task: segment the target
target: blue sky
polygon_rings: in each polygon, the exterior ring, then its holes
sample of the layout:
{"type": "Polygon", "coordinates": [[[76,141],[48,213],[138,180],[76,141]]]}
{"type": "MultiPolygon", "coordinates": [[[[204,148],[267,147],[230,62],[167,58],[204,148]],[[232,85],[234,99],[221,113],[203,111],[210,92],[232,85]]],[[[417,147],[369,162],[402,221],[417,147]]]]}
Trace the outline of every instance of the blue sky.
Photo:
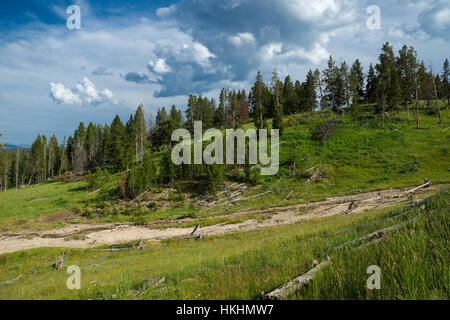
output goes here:
{"type": "Polygon", "coordinates": [[[376,62],[382,43],[390,41],[398,51],[403,44],[415,47],[426,64],[440,72],[443,62],[450,51],[450,0],[265,0],[97,1],[81,0],[59,1],[33,0],[2,0],[0,4],[0,131],[3,135],[2,141],[14,144],[31,144],[38,133],[49,135],[55,133],[59,139],[72,133],[80,121],[103,123],[110,123],[116,113],[125,121],[139,104],[143,103],[148,115],[155,114],[157,108],[174,104],[183,110],[189,93],[217,97],[221,87],[248,89],[259,69],[268,81],[272,67],[277,67],[282,77],[288,74],[295,79],[303,80],[308,69],[323,68],[330,53],[339,63],[345,60],[350,64],[359,57],[367,70],[369,62],[376,62]],[[66,26],[66,7],[77,4],[81,11],[81,30],[69,30],[66,26]],[[371,4],[381,8],[381,30],[369,30],[366,23],[368,16],[366,10],[371,4]]]}

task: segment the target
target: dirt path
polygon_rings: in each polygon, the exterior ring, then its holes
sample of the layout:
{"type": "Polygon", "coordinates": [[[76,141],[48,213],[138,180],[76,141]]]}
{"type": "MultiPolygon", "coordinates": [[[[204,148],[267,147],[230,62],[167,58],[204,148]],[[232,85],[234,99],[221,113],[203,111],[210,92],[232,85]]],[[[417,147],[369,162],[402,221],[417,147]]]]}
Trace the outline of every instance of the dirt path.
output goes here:
{"type": "MultiPolygon", "coordinates": [[[[437,190],[441,187],[433,185],[410,193],[411,188],[401,189],[392,189],[376,192],[363,193],[355,195],[329,198],[325,201],[261,210],[239,212],[225,216],[231,218],[248,215],[262,214],[272,214],[270,218],[260,221],[253,219],[234,224],[220,224],[201,228],[197,233],[205,236],[222,234],[243,231],[249,231],[267,227],[292,224],[306,220],[334,216],[342,214],[350,214],[364,212],[370,209],[388,207],[400,202],[410,200],[412,194],[416,195],[425,192],[437,190]]],[[[0,254],[41,247],[58,247],[87,248],[107,244],[111,244],[143,239],[144,240],[160,240],[179,237],[188,236],[192,230],[185,228],[152,229],[147,226],[135,226],[124,224],[113,224],[95,225],[81,224],[50,231],[44,231],[35,233],[9,234],[0,235],[0,254]],[[74,239],[69,236],[84,235],[79,239],[74,239]]]]}

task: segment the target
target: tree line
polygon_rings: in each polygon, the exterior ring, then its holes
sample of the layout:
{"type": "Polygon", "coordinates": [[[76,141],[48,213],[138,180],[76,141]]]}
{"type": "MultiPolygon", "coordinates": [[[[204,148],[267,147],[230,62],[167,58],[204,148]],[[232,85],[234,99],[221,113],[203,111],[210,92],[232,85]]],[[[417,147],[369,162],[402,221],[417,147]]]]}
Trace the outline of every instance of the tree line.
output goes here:
{"type": "MultiPolygon", "coordinates": [[[[29,150],[19,150],[0,153],[0,191],[43,182],[68,172],[78,176],[97,171],[107,169],[110,173],[127,172],[119,182],[119,190],[123,190],[123,195],[132,197],[150,185],[175,182],[180,179],[205,182],[210,187],[221,181],[222,173],[219,166],[174,166],[170,160],[171,134],[174,130],[183,127],[193,132],[194,121],[203,121],[203,131],[212,128],[237,128],[252,120],[257,129],[269,128],[268,120],[272,119],[272,128],[280,129],[281,135],[284,127],[283,116],[322,109],[329,109],[335,112],[345,113],[345,107],[367,104],[376,105],[383,122],[386,112],[404,109],[410,114],[410,105],[416,104],[415,120],[419,127],[419,101],[426,101],[427,107],[436,101],[436,110],[442,122],[438,101],[445,100],[450,104],[449,67],[448,58],[444,62],[442,74],[436,74],[420,60],[414,48],[405,46],[395,55],[393,48],[389,43],[384,43],[376,65],[370,64],[366,73],[359,59],[355,60],[351,66],[345,62],[338,64],[331,55],[324,70],[309,70],[304,81],[293,81],[288,74],[282,82],[275,67],[270,83],[266,84],[260,71],[248,93],[244,90],[222,89],[218,100],[190,94],[184,114],[174,105],[168,110],[164,107],[157,110],[156,117],[146,119],[143,104],[124,123],[117,114],[110,125],[80,123],[74,133],[60,143],[54,134],[49,138],[39,133],[29,150]],[[158,169],[152,154],[165,151],[158,169]]],[[[246,170],[246,175],[249,180],[251,175],[246,170]]]]}

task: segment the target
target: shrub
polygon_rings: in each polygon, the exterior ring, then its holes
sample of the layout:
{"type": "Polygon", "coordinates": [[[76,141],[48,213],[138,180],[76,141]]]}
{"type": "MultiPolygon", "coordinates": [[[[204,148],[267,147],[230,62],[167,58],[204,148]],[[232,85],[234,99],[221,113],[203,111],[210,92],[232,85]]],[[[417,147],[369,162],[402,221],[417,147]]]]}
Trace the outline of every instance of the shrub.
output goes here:
{"type": "Polygon", "coordinates": [[[315,128],[313,132],[313,139],[320,141],[322,143],[330,138],[335,131],[337,127],[338,123],[336,120],[330,120],[332,121],[327,121],[318,123],[315,128]]]}

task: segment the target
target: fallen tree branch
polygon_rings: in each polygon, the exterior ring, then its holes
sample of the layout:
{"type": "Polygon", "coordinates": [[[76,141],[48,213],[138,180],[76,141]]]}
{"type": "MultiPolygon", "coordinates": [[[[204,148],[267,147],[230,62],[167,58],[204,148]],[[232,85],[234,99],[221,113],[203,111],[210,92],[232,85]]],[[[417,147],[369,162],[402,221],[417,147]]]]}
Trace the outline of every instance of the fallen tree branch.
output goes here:
{"type": "Polygon", "coordinates": [[[234,201],[240,201],[247,200],[262,196],[273,192],[274,191],[270,190],[269,191],[259,194],[252,196],[251,196],[244,198],[237,199],[234,201]]]}
{"type": "Polygon", "coordinates": [[[300,289],[309,283],[316,275],[320,270],[330,264],[330,258],[327,258],[325,261],[317,265],[312,269],[306,273],[292,280],[276,289],[263,297],[266,299],[273,300],[283,300],[287,296],[300,289]]]}
{"type": "Polygon", "coordinates": [[[11,284],[16,281],[24,277],[22,276],[24,275],[19,275],[19,276],[13,279],[9,280],[3,282],[2,285],[7,285],[11,284]]]}
{"type": "Polygon", "coordinates": [[[409,190],[403,193],[403,195],[406,195],[410,193],[413,193],[418,190],[422,188],[429,187],[427,186],[431,185],[431,181],[426,181],[426,183],[424,184],[409,190]]]}
{"type": "Polygon", "coordinates": [[[285,197],[281,202],[282,202],[288,199],[286,198],[290,198],[288,197],[296,190],[292,189],[285,197]]]}
{"type": "Polygon", "coordinates": [[[139,200],[141,197],[147,193],[148,193],[149,190],[147,190],[145,191],[129,202],[132,203],[139,200]]]}
{"type": "Polygon", "coordinates": [[[384,229],[378,230],[362,237],[353,240],[348,242],[346,242],[334,248],[335,250],[339,250],[347,247],[351,245],[369,240],[377,239],[381,238],[388,232],[396,230],[414,221],[414,218],[413,220],[409,220],[409,221],[394,225],[384,229]]]}

